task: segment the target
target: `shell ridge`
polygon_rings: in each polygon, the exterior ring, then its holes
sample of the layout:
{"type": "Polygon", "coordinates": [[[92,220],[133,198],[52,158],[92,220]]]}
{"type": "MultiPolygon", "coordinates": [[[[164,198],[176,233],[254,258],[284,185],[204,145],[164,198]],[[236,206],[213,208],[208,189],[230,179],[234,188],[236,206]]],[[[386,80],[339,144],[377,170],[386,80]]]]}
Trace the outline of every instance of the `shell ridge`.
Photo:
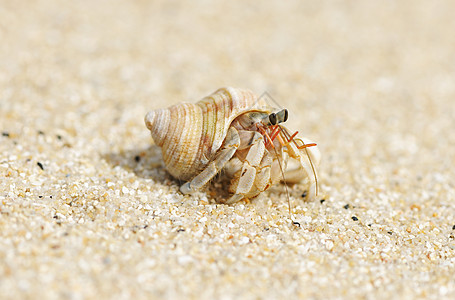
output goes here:
{"type": "Polygon", "coordinates": [[[216,101],[214,99],[215,93],[204,98],[196,104],[201,107],[203,118],[202,145],[202,151],[209,160],[211,160],[213,154],[218,149],[215,149],[214,145],[216,130],[216,126],[212,125],[217,123],[217,118],[215,113],[217,109],[216,101]]]}
{"type": "Polygon", "coordinates": [[[160,109],[151,111],[146,115],[145,120],[146,125],[151,132],[152,137],[155,143],[160,147],[164,144],[167,133],[169,129],[169,122],[170,116],[169,109],[160,109]]]}
{"type": "Polygon", "coordinates": [[[219,126],[217,129],[220,134],[220,138],[214,141],[218,150],[221,147],[230,125],[234,119],[247,110],[253,106],[255,97],[253,93],[248,90],[238,89],[230,87],[218,90],[223,90],[223,94],[224,98],[222,100],[223,116],[224,122],[218,124],[219,126]]]}
{"type": "Polygon", "coordinates": [[[225,114],[227,103],[231,102],[231,95],[228,87],[220,96],[220,100],[219,102],[214,99],[217,109],[215,113],[216,120],[217,120],[215,128],[214,143],[214,147],[213,151],[218,151],[222,144],[224,140],[227,133],[228,128],[231,122],[229,117],[226,119],[225,114]]]}
{"type": "Polygon", "coordinates": [[[198,141],[195,149],[193,159],[192,157],[193,163],[190,168],[191,172],[197,173],[201,172],[204,166],[208,163],[200,159],[204,153],[204,148],[211,144],[209,144],[204,137],[204,127],[207,126],[204,122],[203,113],[202,109],[196,105],[194,106],[196,115],[196,119],[194,123],[195,127],[194,134],[192,138],[196,141],[198,141]]]}
{"type": "Polygon", "coordinates": [[[181,152],[185,153],[179,157],[179,164],[183,166],[186,174],[189,171],[196,172],[195,169],[199,169],[200,161],[196,160],[199,148],[201,143],[200,139],[197,138],[201,136],[201,131],[199,127],[200,121],[200,117],[198,113],[200,114],[200,107],[193,105],[184,106],[184,125],[182,133],[188,133],[180,138],[183,143],[182,148],[186,150],[181,152]]]}
{"type": "Polygon", "coordinates": [[[176,122],[171,124],[174,126],[169,126],[169,130],[164,144],[162,148],[162,152],[165,163],[169,172],[174,176],[179,178],[181,176],[177,176],[178,172],[178,167],[176,158],[178,158],[179,154],[180,143],[179,139],[176,139],[176,132],[178,132],[182,126],[181,123],[182,119],[181,114],[181,105],[176,106],[169,107],[170,113],[170,118],[176,122]]]}
{"type": "Polygon", "coordinates": [[[187,140],[191,141],[191,132],[187,126],[188,110],[188,106],[185,102],[180,108],[178,117],[177,121],[180,126],[176,126],[178,130],[175,131],[176,139],[174,140],[176,141],[173,154],[174,157],[173,160],[175,162],[175,166],[181,169],[182,173],[186,173],[189,166],[181,163],[184,162],[188,159],[189,154],[191,151],[191,144],[188,144],[187,140]]]}

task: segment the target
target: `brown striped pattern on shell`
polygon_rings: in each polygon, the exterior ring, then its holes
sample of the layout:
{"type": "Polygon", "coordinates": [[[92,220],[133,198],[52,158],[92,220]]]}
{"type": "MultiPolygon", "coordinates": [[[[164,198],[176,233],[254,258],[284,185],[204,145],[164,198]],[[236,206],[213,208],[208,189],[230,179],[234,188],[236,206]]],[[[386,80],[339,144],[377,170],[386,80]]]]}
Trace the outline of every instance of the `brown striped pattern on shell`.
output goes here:
{"type": "Polygon", "coordinates": [[[229,127],[235,118],[246,111],[261,109],[267,107],[263,101],[258,102],[256,97],[251,91],[228,87],[220,89],[196,103],[184,103],[175,105],[168,108],[150,111],[145,117],[145,122],[156,144],[161,147],[164,161],[167,169],[172,176],[183,180],[189,180],[202,171],[221,146],[227,133],[229,127]]]}

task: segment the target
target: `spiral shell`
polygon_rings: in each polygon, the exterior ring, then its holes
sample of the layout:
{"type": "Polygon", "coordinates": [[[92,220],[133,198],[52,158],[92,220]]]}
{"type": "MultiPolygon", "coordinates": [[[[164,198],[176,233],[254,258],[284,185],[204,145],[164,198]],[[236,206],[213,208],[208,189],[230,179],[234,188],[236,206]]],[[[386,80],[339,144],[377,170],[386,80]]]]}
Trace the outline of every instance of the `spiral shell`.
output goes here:
{"type": "Polygon", "coordinates": [[[150,130],[155,143],[161,148],[165,165],[170,174],[176,178],[183,180],[189,180],[202,171],[222,145],[232,121],[241,114],[247,111],[265,109],[267,106],[263,100],[259,100],[251,91],[229,87],[220,89],[196,103],[181,103],[165,109],[159,109],[148,112],[145,118],[146,127],[150,130]]]}

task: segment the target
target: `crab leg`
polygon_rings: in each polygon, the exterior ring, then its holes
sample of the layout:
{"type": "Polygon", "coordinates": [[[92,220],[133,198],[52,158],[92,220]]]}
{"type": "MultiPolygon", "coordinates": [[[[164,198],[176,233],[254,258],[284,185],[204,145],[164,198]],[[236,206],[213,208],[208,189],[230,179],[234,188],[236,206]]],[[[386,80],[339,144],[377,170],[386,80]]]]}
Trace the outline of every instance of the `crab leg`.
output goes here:
{"type": "Polygon", "coordinates": [[[226,204],[231,204],[237,202],[242,199],[251,191],[256,178],[257,171],[257,167],[259,167],[264,156],[265,150],[266,150],[263,137],[259,132],[255,132],[254,135],[251,147],[249,148],[248,153],[242,167],[241,172],[234,182],[231,183],[232,185],[231,189],[233,189],[235,194],[225,201],[226,204]]]}
{"type": "Polygon", "coordinates": [[[188,194],[196,191],[201,188],[216,175],[233,156],[237,150],[240,144],[240,138],[238,132],[234,127],[230,127],[227,133],[224,146],[223,145],[219,152],[213,161],[209,163],[207,167],[200,173],[190,181],[186,182],[180,187],[180,191],[184,194],[188,194]]]}

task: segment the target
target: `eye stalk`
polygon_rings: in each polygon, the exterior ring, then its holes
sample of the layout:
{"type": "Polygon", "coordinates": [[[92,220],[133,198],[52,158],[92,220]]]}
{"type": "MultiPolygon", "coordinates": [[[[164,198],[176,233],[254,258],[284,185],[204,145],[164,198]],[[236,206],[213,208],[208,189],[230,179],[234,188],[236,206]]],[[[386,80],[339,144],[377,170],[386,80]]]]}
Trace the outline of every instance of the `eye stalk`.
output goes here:
{"type": "Polygon", "coordinates": [[[262,117],[262,124],[268,126],[272,125],[276,125],[287,121],[288,117],[288,113],[287,109],[283,109],[276,113],[271,113],[262,117]]]}
{"type": "Polygon", "coordinates": [[[266,119],[267,120],[266,122],[270,125],[276,125],[283,122],[286,122],[288,118],[288,113],[287,109],[282,109],[282,110],[276,113],[272,113],[267,116],[266,119]]]}

